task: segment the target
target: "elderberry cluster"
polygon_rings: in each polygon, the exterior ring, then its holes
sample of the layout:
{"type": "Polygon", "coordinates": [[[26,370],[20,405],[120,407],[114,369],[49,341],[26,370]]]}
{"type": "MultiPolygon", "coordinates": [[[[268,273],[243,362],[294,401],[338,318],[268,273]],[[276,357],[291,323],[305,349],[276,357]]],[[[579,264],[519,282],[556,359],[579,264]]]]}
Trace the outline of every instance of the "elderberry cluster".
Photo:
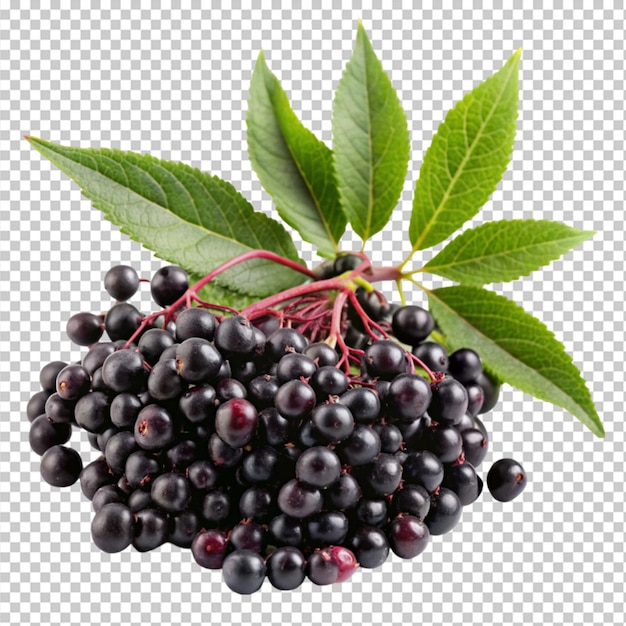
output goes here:
{"type": "MultiPolygon", "coordinates": [[[[141,282],[132,267],[116,266],[105,275],[105,289],[116,301],[106,314],[79,313],[68,319],[67,334],[74,343],[90,347],[79,363],[49,362],[40,372],[41,389],[28,403],[31,448],[41,456],[41,475],[49,484],[61,487],[77,482],[95,510],[91,528],[93,542],[104,552],[118,552],[130,546],[143,553],[167,543],[190,549],[195,561],[204,568],[221,569],[227,586],[244,595],[258,590],[266,578],[278,589],[295,589],[307,578],[322,586],[347,579],[357,567],[378,568],[392,551],[401,558],[414,558],[426,549],[431,536],[447,533],[459,522],[463,508],[478,499],[484,483],[476,471],[488,452],[488,433],[478,416],[496,405],[499,388],[483,370],[479,355],[466,348],[448,354],[440,344],[427,340],[435,326],[432,316],[419,306],[384,306],[374,295],[359,291],[357,297],[370,318],[387,327],[392,338],[376,339],[364,333],[363,319],[348,310],[345,343],[362,351],[360,374],[351,375],[338,366],[339,350],[282,324],[280,316],[270,312],[253,324],[243,315],[214,313],[203,306],[170,307],[188,292],[188,275],[178,266],[163,267],[149,281],[153,300],[164,309],[163,315],[147,317],[126,301],[136,293],[141,282]],[[84,466],[79,452],[65,445],[76,429],[86,431],[92,447],[102,454],[84,466]],[[412,355],[436,375],[432,381],[417,373],[412,355]]],[[[510,500],[523,490],[527,478],[522,467],[508,458],[495,463],[487,478],[490,491],[500,501],[510,500]]]]}

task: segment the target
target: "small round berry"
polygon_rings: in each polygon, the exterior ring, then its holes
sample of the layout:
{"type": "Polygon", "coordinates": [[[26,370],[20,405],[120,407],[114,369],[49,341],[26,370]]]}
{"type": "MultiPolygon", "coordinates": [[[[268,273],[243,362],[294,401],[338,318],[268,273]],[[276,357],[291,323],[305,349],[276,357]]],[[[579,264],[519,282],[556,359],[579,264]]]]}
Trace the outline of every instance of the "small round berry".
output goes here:
{"type": "Polygon", "coordinates": [[[371,377],[376,377],[386,380],[391,380],[396,376],[407,371],[408,364],[407,357],[403,348],[395,342],[390,340],[380,340],[376,341],[365,349],[364,359],[367,372],[371,377]]]}
{"type": "Polygon", "coordinates": [[[431,503],[429,512],[424,521],[428,527],[431,535],[441,535],[450,532],[458,523],[462,515],[463,506],[455,492],[442,486],[431,498],[431,503]]]}
{"type": "Polygon", "coordinates": [[[95,515],[91,524],[91,532],[92,538],[97,547],[103,551],[109,553],[115,553],[120,552],[126,548],[132,543],[134,536],[134,528],[135,520],[133,514],[127,506],[121,503],[109,503],[100,509],[95,515]]]}
{"type": "MultiPolygon", "coordinates": [[[[68,364],[62,361],[54,361],[47,364],[41,369],[39,377],[40,383],[44,392],[53,393],[56,391],[56,379],[61,370],[63,370],[68,364]]],[[[92,372],[88,373],[92,375],[92,372]]]]}
{"type": "Polygon", "coordinates": [[[225,534],[221,531],[216,529],[211,529],[207,530],[203,530],[196,535],[192,542],[191,547],[192,554],[196,562],[202,567],[210,569],[221,569],[223,565],[227,549],[227,543],[225,534]]]}
{"type": "Polygon", "coordinates": [[[483,389],[484,397],[483,405],[482,406],[478,413],[483,414],[492,410],[498,402],[500,390],[500,385],[490,376],[484,371],[483,371],[476,381],[483,389]]]}
{"type": "Polygon", "coordinates": [[[479,356],[474,350],[467,348],[462,348],[455,351],[449,355],[449,359],[448,372],[457,380],[464,385],[472,382],[476,382],[483,370],[481,360],[479,356]]]}
{"type": "Polygon", "coordinates": [[[70,340],[81,346],[89,346],[98,342],[102,336],[104,331],[103,318],[90,312],[81,312],[70,317],[66,326],[66,333],[70,340]]]}
{"type": "Polygon", "coordinates": [[[54,445],[44,452],[41,458],[40,470],[43,479],[49,484],[56,487],[65,487],[74,484],[78,479],[83,468],[81,456],[76,450],[60,445],[54,445]]]}
{"type": "Polygon", "coordinates": [[[278,390],[275,396],[274,405],[281,415],[289,419],[297,419],[306,417],[316,405],[316,396],[315,392],[309,384],[299,380],[292,380],[283,384],[278,390]]]}
{"type": "Polygon", "coordinates": [[[341,472],[341,463],[336,453],[326,447],[320,446],[316,446],[307,449],[300,455],[296,463],[296,477],[302,482],[312,487],[323,488],[330,486],[339,479],[341,472]]]}
{"type": "Polygon", "coordinates": [[[104,281],[104,286],[107,293],[117,301],[125,301],[131,298],[138,290],[140,281],[136,271],[133,267],[125,265],[118,265],[113,267],[105,274],[104,281]]]}
{"type": "Polygon", "coordinates": [[[266,573],[266,567],[264,559],[259,554],[249,550],[235,550],[224,559],[222,571],[224,581],[231,590],[242,595],[251,594],[259,590],[263,583],[266,573]]]}
{"type": "Polygon", "coordinates": [[[281,511],[287,515],[298,519],[302,519],[320,511],[323,505],[323,500],[321,492],[317,489],[306,485],[293,478],[282,486],[278,495],[278,504],[281,511]]]}
{"type": "Polygon", "coordinates": [[[137,392],[143,389],[148,373],[144,365],[142,356],[139,353],[129,349],[123,349],[110,354],[104,361],[102,373],[103,380],[106,386],[117,393],[128,392],[137,392]]]}
{"type": "Polygon", "coordinates": [[[276,549],[267,559],[267,576],[273,587],[282,590],[290,590],[295,589],[301,585],[305,577],[306,559],[300,550],[293,546],[283,546],[276,549]]]}
{"type": "Polygon", "coordinates": [[[114,342],[120,340],[128,340],[139,328],[144,318],[143,314],[136,308],[129,303],[123,302],[113,305],[106,314],[104,322],[106,331],[111,341],[114,342]]]}
{"type": "Polygon", "coordinates": [[[428,528],[424,522],[415,516],[401,514],[392,521],[388,531],[391,548],[395,554],[404,559],[411,559],[422,553],[426,548],[430,539],[430,533],[428,528]]]}
{"type": "Polygon", "coordinates": [[[254,434],[256,428],[258,416],[257,410],[253,404],[245,399],[235,398],[222,404],[217,408],[215,420],[215,428],[217,433],[222,440],[230,446],[234,448],[242,448],[250,442],[254,434]]]}
{"type": "Polygon", "coordinates": [[[56,445],[64,444],[70,439],[72,432],[72,426],[67,423],[56,423],[52,421],[45,415],[40,415],[30,424],[29,441],[32,450],[37,454],[41,456],[49,449],[56,445]]]}
{"type": "Polygon", "coordinates": [[[490,468],[487,477],[487,484],[490,492],[495,499],[502,502],[508,502],[520,495],[526,486],[527,482],[527,476],[525,470],[519,462],[509,458],[497,460],[490,468]]]}
{"type": "Polygon", "coordinates": [[[181,267],[174,265],[170,265],[159,269],[153,276],[150,283],[152,298],[160,306],[165,307],[172,304],[185,294],[189,286],[188,277],[187,273],[181,267]]]}
{"type": "Polygon", "coordinates": [[[412,353],[430,369],[439,372],[447,372],[448,368],[448,355],[444,347],[437,343],[426,341],[428,342],[423,342],[413,348],[412,353]]]}
{"type": "Polygon", "coordinates": [[[452,378],[446,378],[432,386],[432,398],[428,410],[429,416],[436,422],[447,425],[456,425],[461,421],[467,410],[468,406],[468,396],[467,391],[462,383],[452,378]]]}
{"type": "Polygon", "coordinates": [[[313,410],[311,416],[311,420],[318,434],[328,443],[339,443],[351,435],[355,427],[354,419],[351,412],[345,405],[338,403],[326,403],[316,406],[313,410]]]}
{"type": "Polygon", "coordinates": [[[231,317],[227,317],[220,322],[215,331],[215,345],[222,353],[240,355],[250,354],[254,349],[256,342],[254,330],[249,321],[244,317],[240,315],[236,315],[231,317]]]}
{"type": "Polygon", "coordinates": [[[421,307],[414,305],[409,305],[398,308],[395,312],[392,319],[392,329],[395,337],[402,342],[414,346],[425,339],[434,329],[435,323],[431,314],[426,310],[421,307]]]}
{"type": "Polygon", "coordinates": [[[192,337],[197,337],[212,341],[214,337],[217,324],[215,317],[209,310],[198,307],[191,307],[182,311],[176,318],[176,340],[180,343],[192,337]]]}
{"type": "Polygon", "coordinates": [[[65,400],[76,400],[84,395],[89,391],[91,384],[91,378],[88,372],[82,365],[76,364],[70,364],[61,370],[57,376],[56,383],[56,391],[61,398],[65,400]]]}
{"type": "Polygon", "coordinates": [[[152,482],[151,491],[151,495],[152,499],[157,506],[163,510],[171,513],[184,511],[189,503],[191,496],[191,486],[188,480],[183,476],[175,472],[167,472],[159,476],[152,482]]]}

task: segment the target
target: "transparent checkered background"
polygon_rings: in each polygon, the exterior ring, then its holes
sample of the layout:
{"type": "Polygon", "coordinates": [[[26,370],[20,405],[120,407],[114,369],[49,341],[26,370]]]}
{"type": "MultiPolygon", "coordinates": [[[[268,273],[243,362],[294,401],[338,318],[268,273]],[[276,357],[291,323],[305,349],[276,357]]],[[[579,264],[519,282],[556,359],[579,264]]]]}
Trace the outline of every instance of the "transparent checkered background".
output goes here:
{"type": "MultiPolygon", "coordinates": [[[[624,73],[624,12],[616,9],[584,10],[581,0],[573,10],[546,8],[544,2],[514,2],[512,9],[472,9],[458,1],[445,10],[398,2],[324,10],[286,9],[283,3],[236,3],[229,11],[194,1],[190,10],[151,10],[148,3],[125,3],[39,2],[0,2],[0,624],[314,624],[428,623],[457,625],[624,624],[624,73]],[[494,459],[509,455],[524,463],[531,481],[523,496],[509,504],[496,503],[487,493],[464,511],[461,525],[449,535],[434,538],[426,553],[413,562],[392,558],[380,569],[360,571],[342,587],[316,587],[308,583],[292,593],[272,591],[268,583],[251,598],[230,594],[218,572],[201,571],[188,552],[168,545],[152,553],[103,554],[90,543],[91,507],[78,488],[59,490],[40,482],[37,456],[29,450],[25,403],[37,387],[39,367],[52,359],[79,359],[81,352],[64,338],[64,322],[74,311],[103,310],[110,304],[101,287],[103,272],[115,263],[132,263],[146,277],[162,263],[101,218],[70,180],[32,150],[22,136],[28,133],[65,144],[115,147],[183,161],[231,180],[260,210],[273,214],[272,204],[254,177],[246,153],[245,117],[247,89],[256,57],[261,47],[304,123],[330,144],[332,95],[351,52],[359,16],[400,95],[412,133],[412,163],[400,207],[390,225],[369,244],[377,263],[398,263],[408,251],[406,236],[412,189],[424,151],[445,112],[471,88],[502,65],[514,50],[523,46],[518,132],[513,161],[502,183],[476,221],[505,218],[550,218],[599,233],[549,268],[514,283],[494,286],[552,326],[585,374],[607,429],[606,440],[598,440],[568,413],[506,387],[498,408],[485,419],[493,438],[482,476],[494,459]]],[[[75,442],[86,458],[93,455],[85,439],[75,442]]],[[[314,260],[309,246],[298,243],[306,260],[314,260]]],[[[347,234],[345,248],[358,244],[347,234]]]]}

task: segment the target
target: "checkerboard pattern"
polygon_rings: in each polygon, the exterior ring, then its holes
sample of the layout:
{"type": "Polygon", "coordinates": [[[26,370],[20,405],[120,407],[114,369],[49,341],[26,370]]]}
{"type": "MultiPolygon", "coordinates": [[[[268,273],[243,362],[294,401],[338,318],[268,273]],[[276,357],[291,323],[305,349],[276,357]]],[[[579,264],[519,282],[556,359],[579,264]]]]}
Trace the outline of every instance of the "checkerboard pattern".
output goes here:
{"type": "MultiPolygon", "coordinates": [[[[228,10],[195,1],[188,10],[150,10],[148,2],[68,3],[2,1],[0,7],[0,623],[9,625],[54,624],[312,624],[585,625],[625,624],[624,525],[624,101],[624,10],[593,8],[579,0],[544,9],[545,3],[507,2],[508,9],[471,8],[455,0],[445,8],[408,9],[414,3],[342,3],[343,9],[285,9],[283,3],[237,2],[228,10]],[[332,95],[352,50],[358,17],[362,19],[376,51],[398,91],[408,116],[412,140],[412,164],[399,208],[389,226],[371,241],[369,251],[377,263],[398,263],[408,251],[406,236],[413,186],[423,154],[446,111],[470,89],[502,65],[514,50],[522,46],[520,112],[514,157],[502,184],[473,223],[502,218],[549,218],[599,233],[547,269],[514,283],[493,287],[547,322],[583,369],[608,432],[601,442],[566,412],[505,387],[498,408],[484,420],[493,437],[483,476],[492,461],[507,455],[524,463],[531,480],[522,497],[509,504],[498,503],[486,493],[463,513],[462,524],[450,534],[434,538],[428,551],[413,562],[393,558],[376,570],[363,570],[337,589],[306,584],[295,592],[273,592],[268,583],[253,597],[231,595],[218,572],[201,571],[188,552],[168,545],[153,553],[102,554],[90,541],[91,508],[77,486],[60,491],[40,481],[37,456],[29,451],[25,403],[37,389],[38,369],[49,360],[77,360],[81,353],[64,338],[65,319],[73,312],[105,310],[110,304],[102,289],[102,275],[113,264],[130,263],[147,277],[162,263],[94,212],[71,181],[33,150],[21,136],[31,134],[65,144],[114,147],[186,162],[231,181],[259,210],[274,214],[272,203],[256,179],[247,158],[245,124],[247,90],[256,57],[261,47],[304,123],[330,144],[332,95]]],[[[85,438],[75,443],[86,459],[94,456],[85,438]]],[[[314,261],[311,248],[295,239],[306,261],[314,261]]],[[[346,249],[360,244],[346,234],[346,249]]],[[[136,304],[149,308],[147,292],[136,304]]]]}

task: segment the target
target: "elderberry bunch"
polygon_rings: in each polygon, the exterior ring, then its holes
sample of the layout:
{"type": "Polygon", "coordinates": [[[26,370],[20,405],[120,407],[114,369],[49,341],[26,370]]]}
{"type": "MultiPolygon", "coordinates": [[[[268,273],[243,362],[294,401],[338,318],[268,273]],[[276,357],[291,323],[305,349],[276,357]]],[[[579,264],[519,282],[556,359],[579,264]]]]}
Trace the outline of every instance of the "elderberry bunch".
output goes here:
{"type": "MultiPolygon", "coordinates": [[[[142,282],[131,267],[115,266],[105,276],[105,289],[116,301],[105,314],[79,313],[68,319],[67,334],[74,343],[89,348],[78,363],[51,362],[40,370],[41,389],[27,403],[31,448],[41,456],[41,477],[52,486],[67,487],[77,482],[95,510],[90,532],[98,549],[116,553],[131,546],[143,553],[168,542],[190,550],[199,567],[222,570],[225,583],[235,592],[249,594],[259,589],[266,578],[276,589],[295,589],[307,578],[320,585],[343,581],[359,566],[372,569],[383,564],[391,552],[402,558],[414,558],[425,550],[432,536],[450,532],[461,519],[462,509],[480,497],[484,483],[476,471],[487,455],[489,436],[478,415],[494,408],[500,388],[483,370],[479,355],[467,348],[448,353],[441,344],[428,339],[436,326],[430,313],[421,307],[387,305],[377,293],[358,290],[339,321],[342,342],[332,343],[323,313],[324,301],[306,304],[317,324],[308,324],[301,309],[292,317],[279,308],[248,317],[225,307],[194,305],[185,271],[175,265],[162,268],[149,280],[153,300],[162,310],[146,316],[128,302],[142,282]],[[85,464],[77,451],[66,445],[75,431],[85,431],[98,457],[85,464]]],[[[502,502],[514,498],[525,488],[526,474],[519,464],[507,458],[495,463],[486,480],[493,496],[502,502]]],[[[352,269],[344,257],[335,275],[352,269]]]]}

